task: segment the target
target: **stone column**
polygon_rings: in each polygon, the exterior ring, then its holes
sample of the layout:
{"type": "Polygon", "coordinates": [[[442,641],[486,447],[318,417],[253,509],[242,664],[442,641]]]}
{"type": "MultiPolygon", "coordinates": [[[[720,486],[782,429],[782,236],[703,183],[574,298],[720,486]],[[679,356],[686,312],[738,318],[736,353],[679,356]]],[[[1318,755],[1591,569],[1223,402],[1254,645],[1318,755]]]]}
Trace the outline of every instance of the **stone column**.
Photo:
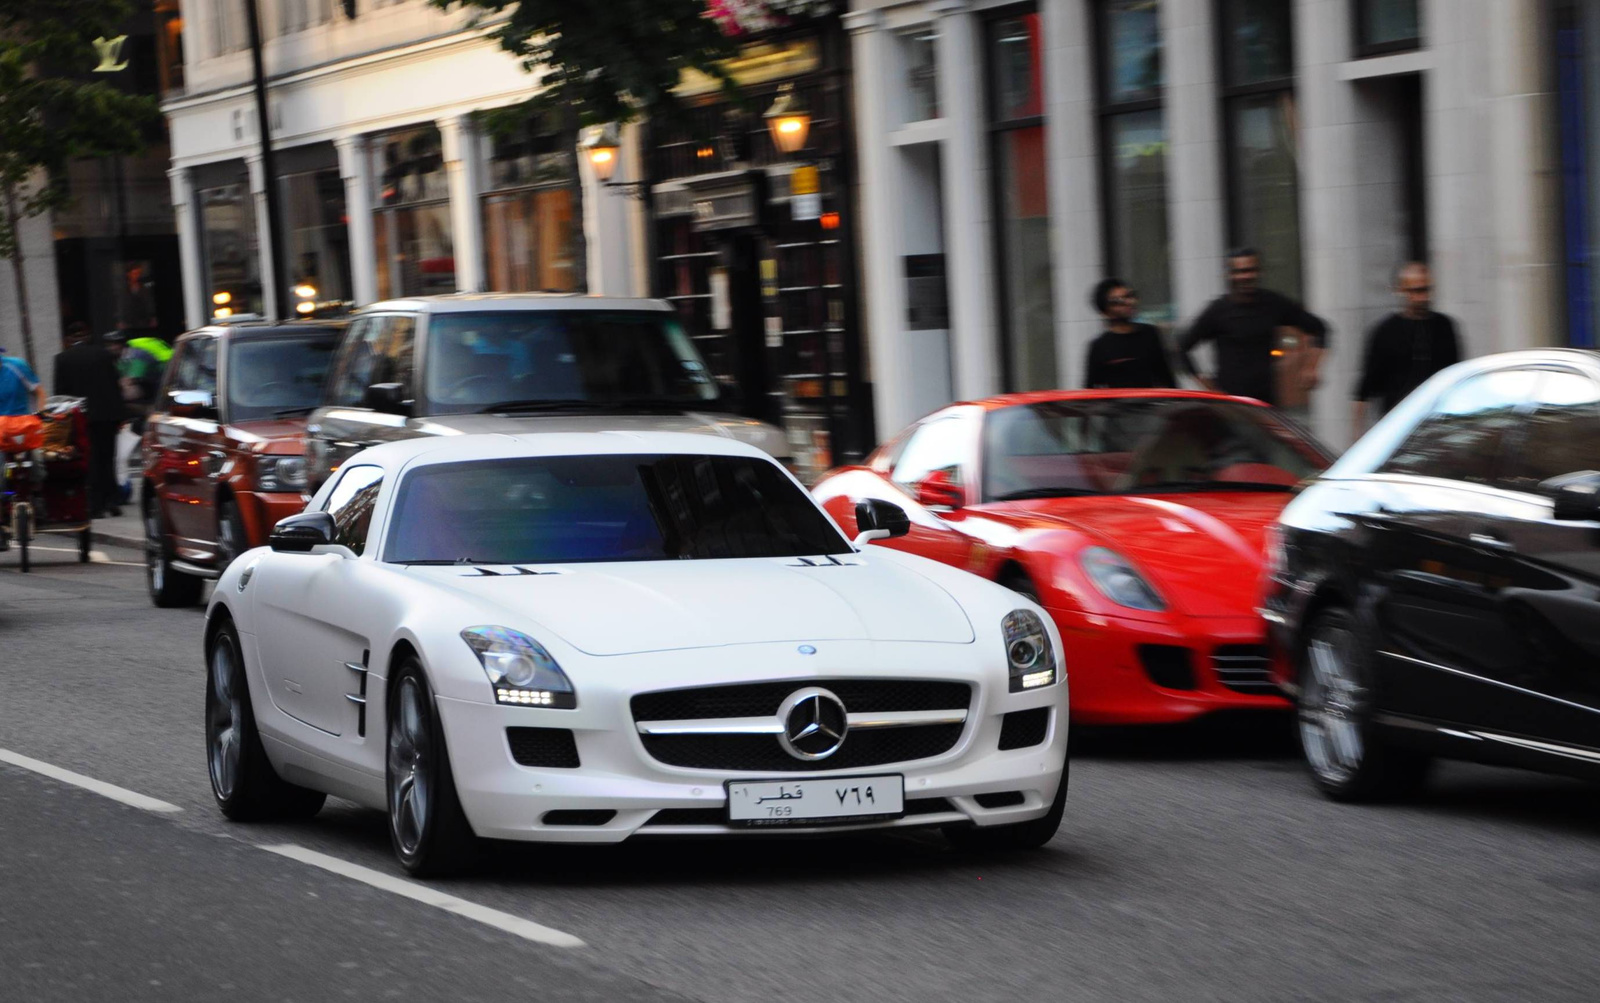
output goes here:
{"type": "Polygon", "coordinates": [[[345,187],[345,211],[349,243],[352,284],[351,295],[356,305],[367,305],[377,299],[377,268],[381,266],[377,256],[372,215],[370,165],[367,139],[363,136],[350,136],[335,139],[341,176],[345,187]]]}
{"type": "Polygon", "coordinates": [[[202,241],[191,173],[188,168],[171,168],[168,173],[178,238],[185,327],[190,330],[201,326],[210,318],[210,290],[205,285],[205,271],[202,261],[202,241]]]}
{"type": "MultiPolygon", "coordinates": [[[[985,125],[982,39],[979,23],[969,0],[933,0],[927,8],[937,19],[937,77],[940,112],[948,137],[942,145],[941,165],[945,223],[945,269],[949,310],[953,391],[958,400],[989,396],[1000,390],[1000,374],[987,138],[985,125]]],[[[880,197],[894,189],[887,184],[877,188],[880,197]]],[[[889,90],[888,80],[878,80],[879,90],[889,90]]]]}
{"type": "MultiPolygon", "coordinates": [[[[602,183],[585,157],[580,156],[580,176],[583,187],[584,228],[588,290],[592,294],[615,296],[636,295],[632,279],[630,208],[629,193],[635,189],[602,183]]],[[[612,181],[623,182],[639,177],[636,150],[639,131],[635,125],[622,130],[617,168],[612,181]]]]}
{"type": "Polygon", "coordinates": [[[1222,144],[1212,0],[1163,0],[1160,11],[1165,71],[1164,121],[1168,139],[1167,171],[1170,263],[1175,309],[1180,328],[1200,312],[1209,300],[1222,293],[1226,236],[1222,144]]]}
{"type": "Polygon", "coordinates": [[[899,242],[888,133],[890,123],[887,72],[889,39],[883,29],[883,14],[874,8],[846,13],[842,21],[852,37],[857,133],[862,213],[862,271],[868,355],[867,370],[872,376],[876,428],[886,436],[916,419],[907,374],[905,327],[906,306],[899,242]]]}
{"type": "Polygon", "coordinates": [[[258,153],[246,156],[250,187],[253,195],[256,213],[259,269],[262,291],[263,315],[269,320],[277,320],[285,316],[283,305],[279,303],[278,278],[275,273],[270,224],[266,198],[266,186],[274,180],[266,178],[262,161],[258,153]]]}
{"type": "Polygon", "coordinates": [[[469,116],[459,115],[439,120],[436,125],[440,130],[450,196],[453,253],[457,291],[478,292],[484,289],[484,256],[479,194],[481,190],[479,178],[478,134],[469,116]]]}

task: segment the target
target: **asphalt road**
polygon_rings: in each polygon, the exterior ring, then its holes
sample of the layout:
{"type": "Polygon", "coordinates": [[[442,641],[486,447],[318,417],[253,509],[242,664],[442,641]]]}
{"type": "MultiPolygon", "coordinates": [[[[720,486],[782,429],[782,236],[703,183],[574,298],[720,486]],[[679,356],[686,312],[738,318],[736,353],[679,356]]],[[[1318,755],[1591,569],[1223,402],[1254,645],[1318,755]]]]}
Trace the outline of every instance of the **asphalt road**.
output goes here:
{"type": "Polygon", "coordinates": [[[335,801],[310,823],[256,827],[228,823],[214,810],[204,770],[199,611],[157,611],[146,602],[135,552],[105,549],[105,563],[77,566],[63,539],[31,576],[18,574],[14,554],[0,554],[0,759],[23,756],[167,803],[175,810],[148,812],[0,760],[0,995],[0,1000],[277,999],[800,1000],[1597,1000],[1600,987],[1600,790],[1572,781],[1448,764],[1422,799],[1403,807],[1334,806],[1313,794],[1282,723],[1231,721],[1204,730],[1095,734],[1075,752],[1067,817],[1058,839],[1040,852],[988,857],[957,854],[931,834],[815,841],[647,842],[594,850],[498,843],[494,861],[474,877],[424,886],[398,881],[381,815],[335,801]],[[562,947],[517,933],[520,922],[580,939],[584,946],[562,947]],[[388,888],[328,870],[351,864],[388,888]]]}

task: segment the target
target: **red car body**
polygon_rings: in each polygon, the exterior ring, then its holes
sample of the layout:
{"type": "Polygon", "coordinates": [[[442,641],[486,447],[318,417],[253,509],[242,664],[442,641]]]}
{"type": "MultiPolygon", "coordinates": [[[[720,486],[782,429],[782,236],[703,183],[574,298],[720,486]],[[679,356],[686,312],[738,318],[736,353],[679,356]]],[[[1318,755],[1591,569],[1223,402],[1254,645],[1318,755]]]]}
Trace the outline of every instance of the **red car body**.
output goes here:
{"type": "Polygon", "coordinates": [[[1258,615],[1266,534],[1288,501],[1292,484],[1331,461],[1325,450],[1259,402],[1189,391],[1111,391],[1021,393],[951,406],[932,414],[875,451],[863,465],[834,470],[813,488],[818,499],[847,532],[856,532],[856,504],[872,497],[903,507],[912,526],[909,534],[876,544],[905,550],[1032,593],[1061,630],[1072,691],[1072,719],[1089,724],[1177,723],[1223,709],[1281,709],[1289,706],[1273,684],[1264,623],[1258,615]],[[1298,456],[1283,469],[1263,463],[1233,463],[1220,471],[1214,488],[1193,491],[1132,488],[1078,496],[999,499],[985,479],[991,451],[1007,464],[1070,461],[1078,477],[1122,478],[1152,452],[1019,456],[993,439],[996,413],[1019,406],[1062,409],[1093,400],[1114,402],[1105,408],[1204,410],[1219,407],[1275,437],[1298,456]],[[1132,566],[1164,601],[1165,609],[1134,609],[1114,601],[1093,581],[1082,560],[1090,548],[1108,548],[1132,566]],[[915,481],[896,480],[905,464],[934,468],[915,481]]]}

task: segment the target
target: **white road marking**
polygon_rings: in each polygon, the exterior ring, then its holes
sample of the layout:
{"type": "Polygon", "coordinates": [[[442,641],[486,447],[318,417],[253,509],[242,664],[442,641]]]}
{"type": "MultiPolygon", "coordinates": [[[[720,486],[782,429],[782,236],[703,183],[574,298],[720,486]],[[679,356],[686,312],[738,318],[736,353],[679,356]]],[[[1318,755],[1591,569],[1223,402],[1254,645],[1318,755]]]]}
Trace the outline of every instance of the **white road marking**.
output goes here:
{"type": "Polygon", "coordinates": [[[89,777],[4,749],[0,749],[0,762],[4,762],[92,792],[127,805],[144,810],[159,813],[178,813],[182,811],[181,807],[89,777]]]}
{"type": "MultiPolygon", "coordinates": [[[[90,563],[115,566],[136,567],[144,567],[143,562],[134,562],[112,561],[104,551],[96,550],[90,550],[90,563]]],[[[30,551],[78,554],[80,550],[73,548],[42,547],[30,542],[29,547],[30,551]]]]}
{"type": "Polygon", "coordinates": [[[493,927],[531,941],[566,948],[580,948],[586,946],[582,940],[569,934],[475,903],[439,891],[426,885],[371,869],[292,844],[260,846],[264,850],[362,882],[371,886],[493,927]]]}

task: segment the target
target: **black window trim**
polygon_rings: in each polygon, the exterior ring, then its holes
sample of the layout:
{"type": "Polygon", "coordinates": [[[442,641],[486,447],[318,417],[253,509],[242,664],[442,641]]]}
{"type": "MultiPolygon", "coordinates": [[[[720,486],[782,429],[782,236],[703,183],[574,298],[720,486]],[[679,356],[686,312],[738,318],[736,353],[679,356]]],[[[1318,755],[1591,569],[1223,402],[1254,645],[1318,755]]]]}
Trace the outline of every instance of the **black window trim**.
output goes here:
{"type": "Polygon", "coordinates": [[[1418,33],[1413,37],[1386,42],[1372,43],[1366,42],[1364,13],[1366,7],[1374,0],[1348,0],[1351,22],[1351,40],[1354,59],[1362,59],[1405,52],[1416,51],[1423,47],[1422,27],[1420,23],[1420,1],[1418,33]]]}

